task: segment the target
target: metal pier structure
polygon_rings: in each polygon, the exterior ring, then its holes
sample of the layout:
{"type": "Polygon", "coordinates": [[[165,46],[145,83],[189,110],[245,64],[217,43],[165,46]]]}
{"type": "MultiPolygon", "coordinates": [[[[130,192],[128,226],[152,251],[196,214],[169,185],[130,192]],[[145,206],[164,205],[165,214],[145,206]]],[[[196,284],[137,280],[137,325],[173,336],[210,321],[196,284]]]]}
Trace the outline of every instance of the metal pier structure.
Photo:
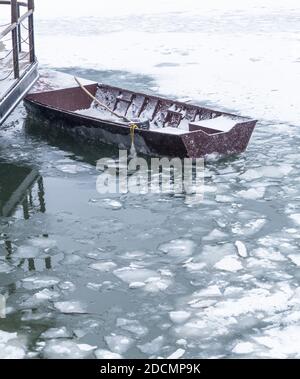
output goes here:
{"type": "Polygon", "coordinates": [[[0,126],[15,108],[22,100],[38,79],[38,63],[35,55],[34,32],[34,0],[20,1],[15,0],[7,1],[0,0],[0,126]],[[5,10],[7,17],[3,22],[3,15],[5,10]]]}

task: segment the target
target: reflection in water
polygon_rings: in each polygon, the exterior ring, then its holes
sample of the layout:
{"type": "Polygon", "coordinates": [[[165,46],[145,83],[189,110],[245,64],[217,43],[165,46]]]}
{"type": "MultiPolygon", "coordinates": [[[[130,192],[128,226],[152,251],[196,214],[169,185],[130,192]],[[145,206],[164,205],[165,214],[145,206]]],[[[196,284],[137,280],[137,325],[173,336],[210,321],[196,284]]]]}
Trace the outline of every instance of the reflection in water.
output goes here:
{"type": "Polygon", "coordinates": [[[72,155],[68,157],[77,161],[81,161],[95,166],[97,161],[102,158],[105,157],[117,158],[120,150],[115,146],[110,145],[98,142],[94,143],[85,141],[78,143],[79,139],[74,137],[69,133],[67,131],[57,127],[55,121],[51,122],[47,120],[36,117],[31,117],[28,115],[25,121],[24,126],[27,133],[32,138],[45,141],[50,145],[59,149],[72,152],[72,155]]]}
{"type": "MultiPolygon", "coordinates": [[[[35,213],[46,213],[46,208],[44,186],[43,179],[36,170],[29,167],[21,166],[9,163],[0,163],[0,221],[4,220],[9,217],[23,218],[25,220],[29,220],[35,213]]],[[[15,259],[13,252],[14,252],[13,245],[9,235],[2,233],[0,235],[3,240],[4,253],[5,259],[9,262],[15,259]]],[[[28,271],[36,271],[36,264],[34,258],[21,258],[18,264],[18,267],[22,267],[28,264],[28,271]]],[[[45,269],[51,269],[51,258],[48,257],[44,259],[45,261],[45,269]]]]}

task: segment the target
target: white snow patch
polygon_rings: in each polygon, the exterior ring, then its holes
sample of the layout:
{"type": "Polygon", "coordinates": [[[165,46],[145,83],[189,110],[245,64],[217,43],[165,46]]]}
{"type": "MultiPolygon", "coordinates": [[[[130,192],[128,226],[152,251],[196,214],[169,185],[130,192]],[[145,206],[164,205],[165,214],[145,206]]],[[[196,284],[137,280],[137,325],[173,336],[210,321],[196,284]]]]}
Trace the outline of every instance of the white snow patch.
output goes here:
{"type": "Polygon", "coordinates": [[[236,272],[243,269],[243,267],[241,263],[236,257],[231,256],[227,256],[215,264],[215,268],[220,270],[232,272],[236,272]]]}

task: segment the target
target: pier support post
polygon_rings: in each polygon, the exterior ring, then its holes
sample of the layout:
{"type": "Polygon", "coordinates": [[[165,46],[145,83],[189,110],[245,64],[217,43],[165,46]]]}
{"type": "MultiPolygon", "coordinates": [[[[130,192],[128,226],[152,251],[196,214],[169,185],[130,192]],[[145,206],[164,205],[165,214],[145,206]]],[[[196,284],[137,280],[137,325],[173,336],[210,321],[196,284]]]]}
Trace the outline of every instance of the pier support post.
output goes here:
{"type": "MultiPolygon", "coordinates": [[[[35,52],[34,33],[34,18],[33,14],[31,14],[28,19],[29,39],[30,58],[30,60],[31,63],[35,62],[35,52]]],[[[34,4],[34,0],[28,0],[28,10],[30,10],[34,11],[35,6],[34,4]]]]}
{"type": "MultiPolygon", "coordinates": [[[[17,27],[12,30],[12,38],[13,58],[13,62],[14,76],[16,80],[20,77],[19,60],[19,50],[18,33],[18,29],[17,27]]],[[[18,21],[18,7],[17,0],[11,0],[11,23],[15,25],[18,21]]]]}

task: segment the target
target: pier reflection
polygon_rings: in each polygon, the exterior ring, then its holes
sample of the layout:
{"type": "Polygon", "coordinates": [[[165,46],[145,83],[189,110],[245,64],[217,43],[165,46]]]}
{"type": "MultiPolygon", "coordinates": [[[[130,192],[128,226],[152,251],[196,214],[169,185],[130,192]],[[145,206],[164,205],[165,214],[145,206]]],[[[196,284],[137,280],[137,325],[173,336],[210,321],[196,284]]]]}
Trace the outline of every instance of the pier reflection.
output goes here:
{"type": "MultiPolygon", "coordinates": [[[[7,221],[11,218],[27,221],[34,217],[38,213],[46,213],[45,191],[43,179],[37,170],[30,167],[17,165],[10,163],[0,163],[0,221],[2,225],[7,225],[7,221]]],[[[10,235],[9,228],[5,227],[5,233],[2,229],[4,227],[0,225],[0,230],[1,254],[9,262],[14,262],[14,265],[30,271],[36,271],[36,258],[18,258],[14,256],[15,246],[10,235]]],[[[51,257],[43,258],[44,263],[43,265],[45,269],[52,269],[51,257]]]]}

